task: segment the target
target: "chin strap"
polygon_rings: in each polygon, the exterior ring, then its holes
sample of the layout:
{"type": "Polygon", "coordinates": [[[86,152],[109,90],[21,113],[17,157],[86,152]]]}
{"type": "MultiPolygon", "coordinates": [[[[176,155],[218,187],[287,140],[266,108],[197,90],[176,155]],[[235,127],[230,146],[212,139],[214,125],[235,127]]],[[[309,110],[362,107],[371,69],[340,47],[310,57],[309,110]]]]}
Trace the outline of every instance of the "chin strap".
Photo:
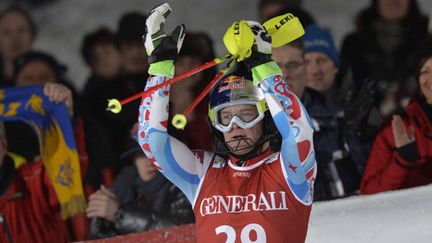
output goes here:
{"type": "Polygon", "coordinates": [[[262,148],[265,142],[266,142],[272,139],[277,136],[277,132],[267,136],[263,136],[259,139],[257,143],[255,143],[249,138],[240,138],[234,139],[224,143],[225,145],[225,153],[236,158],[239,160],[239,166],[243,165],[244,161],[251,159],[258,156],[258,155],[267,152],[270,148],[271,150],[271,146],[269,144],[268,148],[263,151],[262,148]],[[242,150],[252,148],[250,147],[254,147],[251,151],[245,154],[242,155],[238,155],[234,153],[242,150]],[[246,147],[241,149],[237,149],[241,141],[245,141],[249,146],[246,147]],[[231,143],[235,143],[236,141],[237,143],[233,150],[232,147],[228,145],[231,143]]]}

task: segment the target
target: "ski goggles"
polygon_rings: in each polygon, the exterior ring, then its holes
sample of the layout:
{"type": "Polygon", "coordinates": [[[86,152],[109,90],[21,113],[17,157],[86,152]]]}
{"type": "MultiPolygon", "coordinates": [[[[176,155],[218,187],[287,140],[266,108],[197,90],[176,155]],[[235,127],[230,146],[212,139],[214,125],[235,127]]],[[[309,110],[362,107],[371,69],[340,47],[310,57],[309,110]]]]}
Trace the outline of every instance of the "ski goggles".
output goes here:
{"type": "Polygon", "coordinates": [[[265,112],[268,108],[265,99],[263,99],[257,102],[255,101],[244,101],[232,102],[218,106],[214,108],[209,110],[209,117],[211,121],[213,126],[220,132],[225,133],[231,131],[233,124],[235,124],[240,127],[244,129],[252,128],[254,126],[264,118],[265,112]],[[221,111],[225,108],[229,106],[233,106],[235,105],[250,105],[251,109],[240,110],[234,114],[230,112],[221,111]]]}

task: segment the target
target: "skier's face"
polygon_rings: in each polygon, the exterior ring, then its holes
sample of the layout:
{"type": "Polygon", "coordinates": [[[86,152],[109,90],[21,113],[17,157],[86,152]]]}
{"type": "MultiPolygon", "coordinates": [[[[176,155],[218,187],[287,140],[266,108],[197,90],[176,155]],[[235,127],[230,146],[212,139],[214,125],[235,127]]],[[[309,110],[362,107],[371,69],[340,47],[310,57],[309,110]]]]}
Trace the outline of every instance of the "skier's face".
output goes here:
{"type": "MultiPolygon", "coordinates": [[[[224,138],[225,142],[229,148],[234,154],[239,155],[247,154],[248,152],[252,151],[255,145],[262,135],[263,131],[262,120],[254,126],[246,129],[242,128],[235,123],[232,126],[232,128],[229,132],[223,133],[224,138]]],[[[231,116],[243,117],[247,116],[251,118],[258,116],[258,114],[255,107],[252,105],[240,104],[242,105],[237,105],[229,106],[221,110],[221,114],[226,117],[231,116]]]]}
{"type": "Polygon", "coordinates": [[[422,94],[424,95],[426,99],[429,104],[432,104],[432,57],[431,57],[426,60],[426,61],[422,66],[420,69],[419,76],[419,83],[422,94]]]}

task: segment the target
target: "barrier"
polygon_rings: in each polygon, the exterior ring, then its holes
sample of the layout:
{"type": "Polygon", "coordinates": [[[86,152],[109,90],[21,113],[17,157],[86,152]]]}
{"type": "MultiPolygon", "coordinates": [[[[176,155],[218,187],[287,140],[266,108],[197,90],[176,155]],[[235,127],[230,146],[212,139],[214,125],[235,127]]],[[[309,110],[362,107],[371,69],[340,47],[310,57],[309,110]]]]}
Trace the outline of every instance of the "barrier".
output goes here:
{"type": "Polygon", "coordinates": [[[145,243],[159,243],[163,242],[174,243],[182,243],[195,242],[195,225],[193,224],[186,225],[173,227],[139,233],[134,233],[126,235],[119,236],[97,240],[89,241],[80,241],[83,243],[145,243]]]}

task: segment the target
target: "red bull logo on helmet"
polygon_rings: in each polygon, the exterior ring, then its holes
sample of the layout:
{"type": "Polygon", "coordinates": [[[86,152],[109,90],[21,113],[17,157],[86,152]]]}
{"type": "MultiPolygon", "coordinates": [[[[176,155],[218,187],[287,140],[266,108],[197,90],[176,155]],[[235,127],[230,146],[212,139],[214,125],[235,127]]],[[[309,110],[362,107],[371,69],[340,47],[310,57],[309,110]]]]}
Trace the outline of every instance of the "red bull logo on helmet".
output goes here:
{"type": "Polygon", "coordinates": [[[244,78],[245,77],[235,76],[229,76],[222,81],[222,84],[226,84],[221,86],[220,86],[218,90],[218,93],[225,92],[223,91],[234,89],[242,89],[245,87],[244,78]]]}

